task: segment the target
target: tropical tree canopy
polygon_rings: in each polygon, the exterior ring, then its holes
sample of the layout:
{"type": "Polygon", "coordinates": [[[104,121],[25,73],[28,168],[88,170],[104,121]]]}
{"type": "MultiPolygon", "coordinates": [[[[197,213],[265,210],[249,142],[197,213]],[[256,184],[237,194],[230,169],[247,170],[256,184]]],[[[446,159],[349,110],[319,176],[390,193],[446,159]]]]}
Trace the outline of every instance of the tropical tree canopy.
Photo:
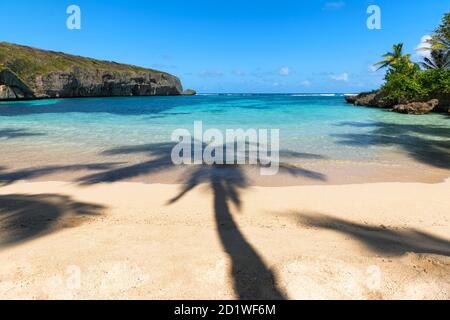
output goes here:
{"type": "Polygon", "coordinates": [[[386,100],[394,104],[409,101],[428,99],[445,95],[450,95],[450,12],[444,15],[441,24],[430,37],[431,38],[427,41],[429,45],[418,50],[425,50],[429,53],[420,64],[415,63],[410,60],[411,55],[403,54],[403,44],[397,44],[393,46],[393,50],[383,55],[383,60],[375,64],[379,69],[388,68],[385,77],[386,82],[380,90],[386,100]]]}

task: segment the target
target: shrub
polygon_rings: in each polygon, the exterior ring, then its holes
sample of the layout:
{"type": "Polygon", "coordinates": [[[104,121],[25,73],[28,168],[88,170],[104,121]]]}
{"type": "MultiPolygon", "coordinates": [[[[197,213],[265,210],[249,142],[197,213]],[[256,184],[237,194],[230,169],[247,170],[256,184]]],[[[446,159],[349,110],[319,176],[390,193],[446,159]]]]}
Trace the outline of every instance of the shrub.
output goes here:
{"type": "Polygon", "coordinates": [[[429,96],[440,94],[450,94],[450,70],[434,69],[430,69],[432,70],[428,70],[418,73],[418,82],[421,87],[426,91],[425,94],[429,96]]]}
{"type": "Polygon", "coordinates": [[[423,87],[418,80],[418,76],[419,72],[415,72],[413,73],[409,72],[405,73],[395,72],[389,72],[386,76],[386,82],[381,89],[381,91],[387,101],[391,101],[393,104],[402,103],[421,97],[426,96],[426,91],[423,87]]]}

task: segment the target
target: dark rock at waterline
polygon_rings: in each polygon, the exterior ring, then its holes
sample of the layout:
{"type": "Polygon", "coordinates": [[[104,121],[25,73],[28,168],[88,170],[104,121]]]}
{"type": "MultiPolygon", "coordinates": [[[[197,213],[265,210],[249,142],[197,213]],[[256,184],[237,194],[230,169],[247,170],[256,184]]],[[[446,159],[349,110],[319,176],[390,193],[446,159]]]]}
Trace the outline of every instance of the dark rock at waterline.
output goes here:
{"type": "Polygon", "coordinates": [[[346,96],[346,100],[347,102],[355,105],[356,106],[364,106],[384,108],[389,108],[393,106],[393,104],[385,98],[385,96],[380,92],[382,91],[373,91],[371,92],[366,92],[353,96],[346,96]]]}
{"type": "Polygon", "coordinates": [[[346,96],[345,98],[347,102],[356,106],[362,106],[382,108],[389,109],[395,112],[410,114],[418,114],[416,115],[425,114],[431,112],[450,112],[450,94],[444,94],[434,97],[425,97],[421,99],[416,99],[416,101],[408,101],[396,102],[386,99],[386,97],[381,90],[376,91],[367,92],[352,96],[346,96]]]}
{"type": "Polygon", "coordinates": [[[134,66],[70,55],[58,52],[48,51],[1,42],[0,47],[0,100],[13,100],[43,98],[101,97],[118,96],[182,95],[183,91],[180,80],[176,77],[165,72],[134,66]]]}
{"type": "Polygon", "coordinates": [[[450,94],[444,94],[436,96],[436,99],[439,101],[437,106],[436,109],[441,112],[445,112],[450,113],[450,94]]]}
{"type": "Polygon", "coordinates": [[[183,95],[189,96],[196,95],[197,93],[195,90],[191,89],[185,89],[187,90],[183,91],[183,95]]]}
{"type": "Polygon", "coordinates": [[[394,106],[392,110],[399,113],[411,114],[420,115],[429,113],[434,110],[439,103],[438,99],[434,99],[427,102],[414,102],[406,104],[401,104],[394,106]]]}
{"type": "Polygon", "coordinates": [[[356,102],[358,98],[358,95],[347,95],[349,96],[345,96],[345,99],[347,103],[355,105],[356,102]]]}

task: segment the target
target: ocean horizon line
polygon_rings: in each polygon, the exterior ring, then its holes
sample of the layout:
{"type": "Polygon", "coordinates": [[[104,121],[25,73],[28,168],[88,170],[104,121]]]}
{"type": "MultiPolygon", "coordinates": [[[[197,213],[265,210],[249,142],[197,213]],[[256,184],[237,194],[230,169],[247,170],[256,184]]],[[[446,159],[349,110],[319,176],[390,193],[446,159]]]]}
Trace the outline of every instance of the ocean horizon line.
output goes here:
{"type": "Polygon", "coordinates": [[[198,92],[197,95],[200,96],[226,95],[274,95],[295,96],[340,96],[353,95],[357,95],[358,93],[349,92],[349,93],[335,92],[313,93],[315,92],[307,93],[269,93],[261,92],[257,93],[251,92],[242,92],[238,93],[234,92],[222,92],[218,93],[208,92],[198,92]]]}

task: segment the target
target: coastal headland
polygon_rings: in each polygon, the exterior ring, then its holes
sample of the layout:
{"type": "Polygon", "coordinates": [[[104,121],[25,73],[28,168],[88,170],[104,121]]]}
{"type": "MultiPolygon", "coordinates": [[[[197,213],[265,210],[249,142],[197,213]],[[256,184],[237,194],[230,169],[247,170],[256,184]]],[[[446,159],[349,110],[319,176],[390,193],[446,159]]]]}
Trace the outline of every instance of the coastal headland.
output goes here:
{"type": "Polygon", "coordinates": [[[181,82],[176,76],[160,71],[108,61],[103,61],[71,55],[59,52],[49,51],[8,43],[0,42],[0,100],[15,100],[55,98],[101,97],[122,96],[157,96],[180,95],[184,93],[181,82]]]}

